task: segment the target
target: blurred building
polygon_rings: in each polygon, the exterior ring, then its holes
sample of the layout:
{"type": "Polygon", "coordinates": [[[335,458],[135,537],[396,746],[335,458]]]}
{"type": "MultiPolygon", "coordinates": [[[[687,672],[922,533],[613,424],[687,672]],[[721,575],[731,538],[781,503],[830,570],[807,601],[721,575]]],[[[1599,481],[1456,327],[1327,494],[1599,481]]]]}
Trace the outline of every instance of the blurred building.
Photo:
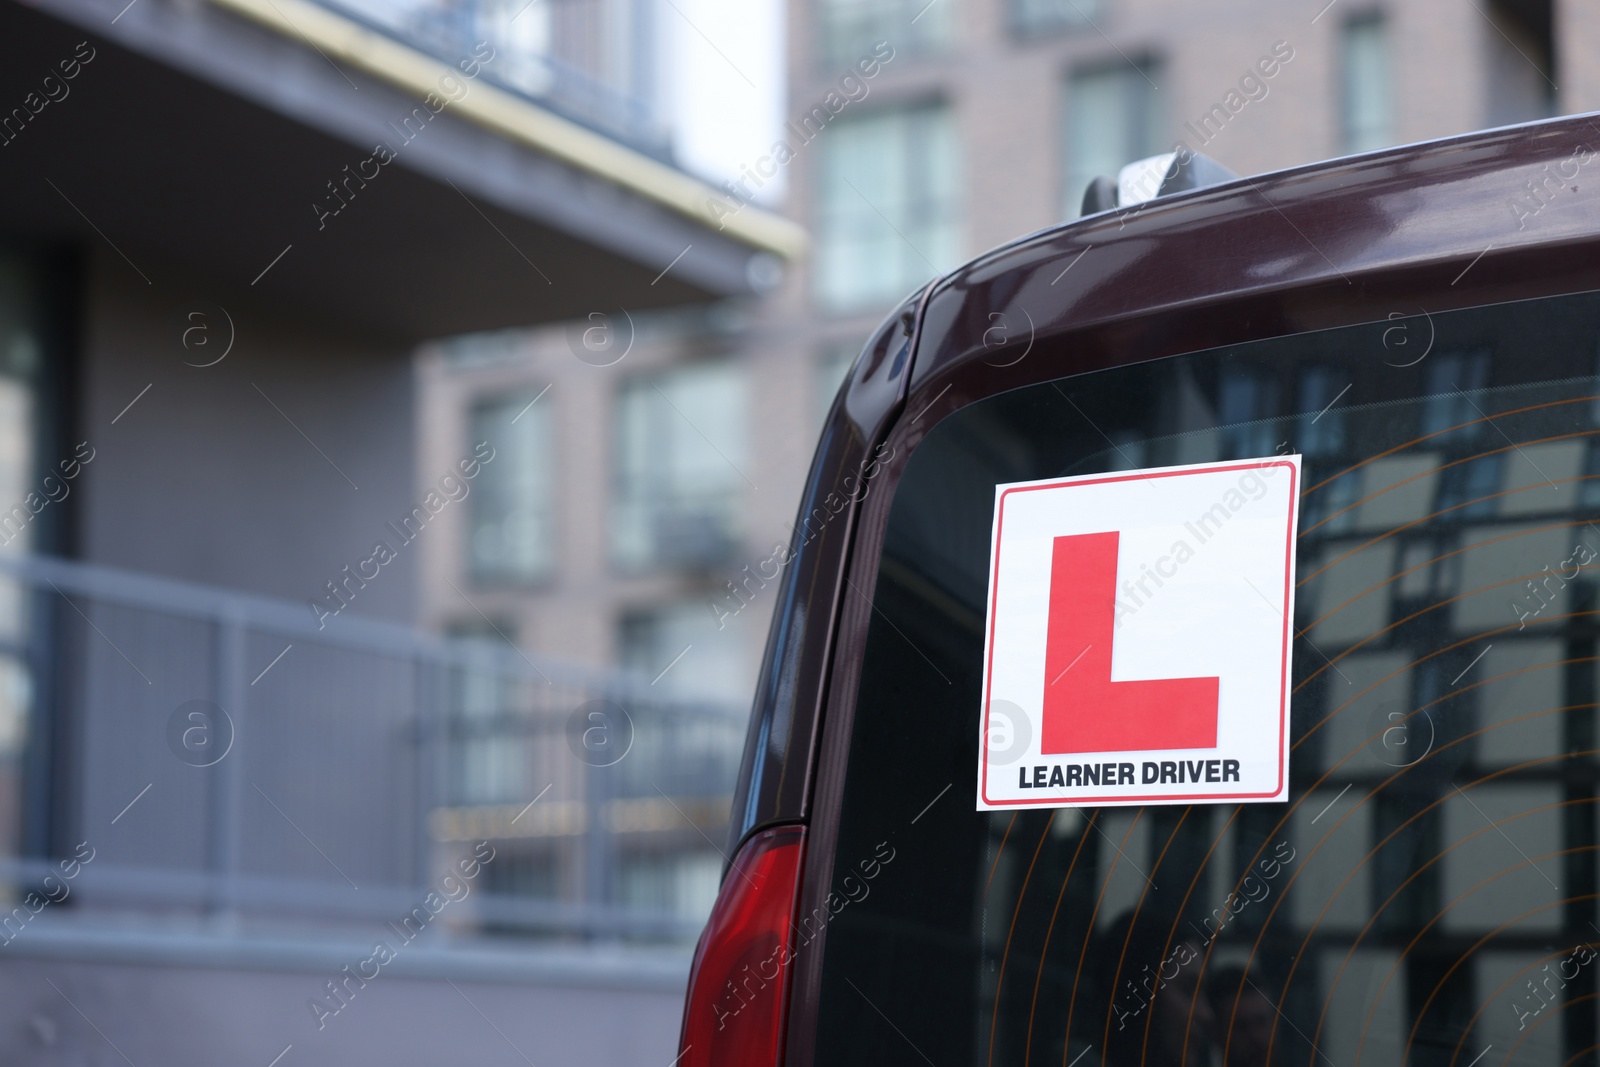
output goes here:
{"type": "MultiPolygon", "coordinates": [[[[672,165],[650,2],[579,0],[360,6],[290,0],[0,0],[0,991],[0,1061],[23,1063],[424,1063],[521,1053],[560,1063],[668,1060],[696,920],[672,906],[716,883],[716,862],[667,871],[655,858],[720,827],[742,716],[528,652],[507,640],[451,642],[423,633],[423,560],[452,515],[523,492],[517,456],[545,423],[487,414],[460,443],[423,448],[418,417],[427,407],[412,356],[426,339],[573,319],[613,302],[645,311],[747,298],[801,242],[796,225],[754,208],[721,226],[706,206],[717,190],[672,165]],[[630,708],[627,736],[593,736],[584,709],[630,708]]],[[[521,527],[483,558],[523,567],[538,544],[521,527]]]]}
{"type": "MultiPolygon", "coordinates": [[[[525,646],[576,661],[627,668],[651,691],[747,703],[773,602],[774,549],[791,538],[799,489],[826,410],[864,338],[893,304],[938,273],[996,244],[1077,216],[1089,180],[1181,143],[1245,175],[1381,147],[1600,106],[1600,10],[1581,0],[1389,0],[1217,0],[797,0],[789,5],[787,121],[772,149],[726,177],[721,212],[730,223],[757,209],[768,182],[787,182],[786,213],[812,234],[808,257],[764,298],[654,316],[620,298],[598,303],[576,322],[538,332],[466,337],[425,350],[423,450],[441,461],[496,426],[517,423],[516,448],[494,472],[494,489],[450,518],[449,537],[432,541],[421,588],[426,618],[447,631],[514,633],[525,646]]],[[[678,861],[688,873],[718,858],[706,844],[678,861]]]]}

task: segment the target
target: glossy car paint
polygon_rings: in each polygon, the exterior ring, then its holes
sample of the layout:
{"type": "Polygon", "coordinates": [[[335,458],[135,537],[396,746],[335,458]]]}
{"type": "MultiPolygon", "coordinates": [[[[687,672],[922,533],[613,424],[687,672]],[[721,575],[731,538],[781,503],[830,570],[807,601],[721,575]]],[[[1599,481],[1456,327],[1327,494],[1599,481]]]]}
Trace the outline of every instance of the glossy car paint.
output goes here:
{"type": "MultiPolygon", "coordinates": [[[[855,698],[881,544],[895,485],[915,447],[939,419],[976,400],[1027,384],[1204,349],[1339,326],[1384,322],[1372,359],[1403,363],[1425,350],[1430,312],[1600,287],[1600,158],[1572,171],[1575,152],[1600,153],[1600,118],[1581,116],[1392,149],[1238,181],[1041,231],[978,258],[909,299],[876,331],[831,411],[802,497],[801,516],[826,515],[801,528],[780,588],[735,801],[731,846],[763,826],[792,821],[811,825],[800,910],[813,908],[827,895],[855,698]],[[870,480],[843,488],[877,456],[887,457],[870,480]]],[[[824,944],[795,964],[785,1063],[792,1067],[810,1065],[824,944]]],[[[953,789],[939,803],[966,803],[953,789]]],[[[930,801],[944,783],[929,782],[930,801]]]]}

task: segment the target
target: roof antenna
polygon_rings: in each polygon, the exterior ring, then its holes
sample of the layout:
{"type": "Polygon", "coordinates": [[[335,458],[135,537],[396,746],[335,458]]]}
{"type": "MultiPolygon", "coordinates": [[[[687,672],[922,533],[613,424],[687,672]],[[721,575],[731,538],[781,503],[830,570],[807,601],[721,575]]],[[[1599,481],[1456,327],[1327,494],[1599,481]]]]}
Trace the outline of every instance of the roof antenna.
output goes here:
{"type": "Polygon", "coordinates": [[[1164,153],[1138,160],[1122,167],[1115,180],[1104,176],[1094,177],[1086,188],[1080,214],[1087,216],[1120,207],[1128,207],[1168,195],[1214,186],[1238,178],[1236,174],[1209,157],[1186,151],[1164,153]]]}

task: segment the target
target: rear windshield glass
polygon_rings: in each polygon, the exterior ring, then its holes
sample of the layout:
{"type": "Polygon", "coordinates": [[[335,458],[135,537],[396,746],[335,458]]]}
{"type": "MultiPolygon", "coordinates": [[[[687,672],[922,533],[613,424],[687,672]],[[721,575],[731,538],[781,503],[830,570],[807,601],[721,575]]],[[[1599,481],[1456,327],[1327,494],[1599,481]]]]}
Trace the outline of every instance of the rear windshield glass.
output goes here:
{"type": "Polygon", "coordinates": [[[943,420],[916,450],[895,493],[873,603],[834,865],[838,905],[826,923],[817,1064],[1322,1064],[1595,1064],[1600,923],[1597,913],[1596,603],[1600,580],[1600,296],[1586,294],[1429,315],[1412,308],[1373,324],[1294,336],[1030,386],[974,404],[943,420]],[[1291,711],[1291,789],[1288,803],[975,812],[974,803],[991,524],[996,483],[1288,453],[1303,454],[1291,711]]]}

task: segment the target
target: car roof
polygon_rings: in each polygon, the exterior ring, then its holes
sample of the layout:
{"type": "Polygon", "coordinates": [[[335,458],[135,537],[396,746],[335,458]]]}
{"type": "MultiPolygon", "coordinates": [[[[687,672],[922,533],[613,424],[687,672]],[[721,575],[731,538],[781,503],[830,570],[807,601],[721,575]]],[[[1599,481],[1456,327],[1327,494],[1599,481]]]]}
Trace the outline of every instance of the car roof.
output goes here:
{"type": "MultiPolygon", "coordinates": [[[[1474,260],[1475,281],[1493,276],[1525,249],[1593,237],[1600,228],[1600,182],[1591,181],[1590,168],[1600,174],[1600,122],[1593,113],[1495,129],[1329,160],[1236,180],[1082,218],[1028,235],[991,250],[938,280],[929,292],[911,389],[984,347],[984,334],[1003,318],[1038,337],[1139,316],[1153,329],[1163,309],[1187,307],[1219,298],[1332,285],[1353,289],[1375,274],[1403,274],[1409,265],[1453,276],[1474,260]]],[[[1421,290],[1435,287],[1430,273],[1411,280],[1421,290]]],[[[1458,290],[1462,305],[1476,302],[1468,285],[1458,290]]]]}

